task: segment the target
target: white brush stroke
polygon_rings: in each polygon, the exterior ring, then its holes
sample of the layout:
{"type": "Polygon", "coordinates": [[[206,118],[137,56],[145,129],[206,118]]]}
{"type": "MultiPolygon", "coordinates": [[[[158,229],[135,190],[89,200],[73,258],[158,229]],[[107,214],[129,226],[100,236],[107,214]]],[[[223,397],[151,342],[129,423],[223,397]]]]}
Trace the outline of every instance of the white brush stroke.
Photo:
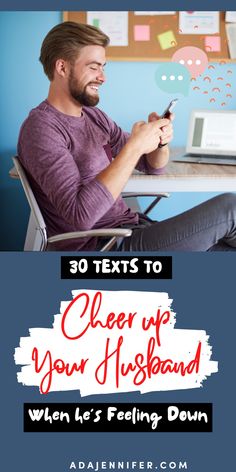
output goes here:
{"type": "MultiPolygon", "coordinates": [[[[88,330],[84,336],[77,340],[68,340],[63,334],[61,328],[62,316],[71,301],[67,302],[61,302],[60,314],[54,316],[53,328],[33,328],[29,330],[30,337],[21,337],[20,345],[15,351],[15,364],[23,366],[17,376],[18,382],[28,386],[40,386],[41,381],[48,369],[44,368],[41,373],[36,373],[32,359],[32,351],[35,346],[38,350],[41,363],[47,350],[50,350],[53,359],[63,359],[65,363],[80,362],[81,358],[89,358],[83,374],[76,372],[69,377],[64,374],[53,373],[50,391],[64,391],[79,390],[82,396],[97,394],[107,394],[138,391],[142,393],[185,389],[200,388],[204,380],[213,373],[218,372],[218,363],[211,360],[212,349],[208,342],[209,337],[204,330],[175,329],[175,314],[171,309],[172,302],[167,293],[153,292],[123,291],[100,291],[102,295],[102,306],[96,318],[104,322],[108,313],[113,312],[118,313],[122,312],[129,313],[137,312],[131,330],[127,325],[120,331],[116,326],[112,330],[97,328],[88,330]],[[119,389],[115,384],[115,359],[110,359],[106,384],[101,385],[96,381],[94,373],[98,365],[104,358],[105,347],[107,338],[111,337],[111,345],[113,351],[121,334],[124,338],[121,354],[122,362],[126,363],[134,360],[135,355],[139,352],[145,354],[149,338],[155,335],[155,328],[151,327],[147,332],[140,327],[144,316],[147,320],[151,315],[155,315],[159,307],[161,312],[170,311],[170,321],[160,328],[161,347],[156,344],[155,353],[163,360],[169,358],[177,362],[183,360],[186,364],[194,358],[198,344],[202,342],[200,368],[198,373],[194,372],[183,377],[179,374],[171,373],[154,375],[139,386],[135,386],[132,381],[134,374],[130,373],[127,377],[120,377],[119,389]]],[[[81,311],[81,305],[77,301],[71,309],[67,319],[67,332],[71,335],[78,333],[78,329],[87,324],[89,317],[89,309],[85,314],[82,321],[78,315],[81,311]]],[[[82,292],[86,292],[92,300],[97,290],[84,290],[72,291],[73,299],[82,292]]]]}

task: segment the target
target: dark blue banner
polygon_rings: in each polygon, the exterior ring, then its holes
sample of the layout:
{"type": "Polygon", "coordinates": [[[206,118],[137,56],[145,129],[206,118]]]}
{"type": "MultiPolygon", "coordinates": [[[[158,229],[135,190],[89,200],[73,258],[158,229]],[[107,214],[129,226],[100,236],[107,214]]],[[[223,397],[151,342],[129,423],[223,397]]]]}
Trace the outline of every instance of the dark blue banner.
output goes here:
{"type": "Polygon", "coordinates": [[[177,2],[174,0],[167,0],[165,4],[151,0],[146,1],[144,0],[121,0],[118,2],[111,2],[107,0],[80,0],[82,1],[74,0],[52,0],[49,2],[45,0],[37,1],[21,0],[20,2],[16,0],[1,0],[0,7],[3,10],[29,10],[33,11],[42,10],[64,10],[68,11],[85,10],[94,10],[98,11],[105,10],[110,11],[135,10],[139,10],[143,11],[148,10],[170,10],[182,10],[186,11],[193,10],[217,10],[215,9],[224,10],[236,9],[233,0],[226,0],[223,5],[221,1],[214,2],[213,0],[209,0],[206,2],[203,0],[195,1],[197,0],[188,1],[186,0],[177,2]]]}

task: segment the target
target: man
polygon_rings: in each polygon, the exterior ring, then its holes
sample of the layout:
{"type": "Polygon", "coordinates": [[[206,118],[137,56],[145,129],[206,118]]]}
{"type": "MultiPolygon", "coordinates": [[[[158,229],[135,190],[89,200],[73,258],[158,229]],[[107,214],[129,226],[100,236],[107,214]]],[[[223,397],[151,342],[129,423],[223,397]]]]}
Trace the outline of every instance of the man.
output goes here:
{"type": "MultiPolygon", "coordinates": [[[[150,174],[159,174],[170,158],[168,145],[173,136],[172,119],[160,119],[155,112],[150,114],[147,122],[139,122],[135,123],[130,134],[124,132],[96,106],[99,100],[99,87],[104,83],[105,49],[110,39],[96,27],[69,22],[65,22],[54,27],[45,38],[42,45],[40,59],[50,83],[48,98],[37,107],[31,111],[20,132],[18,147],[19,157],[28,175],[46,222],[49,235],[79,230],[108,227],[131,227],[133,231],[131,238],[126,238],[118,250],[208,250],[213,248],[236,249],[236,196],[229,194],[220,196],[174,218],[161,222],[153,222],[145,216],[132,212],[126,205],[120,195],[134,168],[150,174]]],[[[75,240],[58,245],[56,249],[73,250],[94,250],[99,248],[99,242],[95,237],[84,240],[75,240]]]]}

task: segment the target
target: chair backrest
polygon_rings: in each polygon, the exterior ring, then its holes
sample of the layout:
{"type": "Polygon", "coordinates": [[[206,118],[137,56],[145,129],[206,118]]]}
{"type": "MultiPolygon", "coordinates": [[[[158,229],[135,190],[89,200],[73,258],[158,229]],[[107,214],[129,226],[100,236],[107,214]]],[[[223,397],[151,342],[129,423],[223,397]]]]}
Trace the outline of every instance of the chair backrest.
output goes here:
{"type": "Polygon", "coordinates": [[[13,159],[14,165],[17,171],[19,177],[26,196],[28,202],[31,210],[31,216],[34,220],[36,225],[36,230],[39,231],[42,240],[40,246],[41,251],[45,250],[47,243],[47,236],[46,225],[40,209],[37,202],[33,192],[26,174],[24,169],[16,155],[13,159]]]}

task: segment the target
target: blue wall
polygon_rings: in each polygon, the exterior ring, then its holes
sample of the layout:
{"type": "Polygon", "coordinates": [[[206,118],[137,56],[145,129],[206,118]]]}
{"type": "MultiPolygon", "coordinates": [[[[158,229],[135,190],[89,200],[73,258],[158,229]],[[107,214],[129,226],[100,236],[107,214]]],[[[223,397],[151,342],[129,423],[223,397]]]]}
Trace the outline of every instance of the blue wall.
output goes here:
{"type": "MultiPolygon", "coordinates": [[[[20,126],[31,108],[35,106],[47,96],[48,82],[43,73],[42,68],[38,60],[41,43],[45,35],[53,26],[61,21],[61,12],[0,12],[0,37],[2,68],[1,72],[0,117],[0,189],[1,223],[0,250],[22,250],[28,217],[28,208],[22,191],[19,182],[9,178],[8,173],[12,165],[11,156],[15,154],[18,134],[20,126]]],[[[130,130],[135,121],[146,119],[150,111],[161,112],[173,96],[160,92],[155,83],[155,72],[157,68],[157,63],[139,62],[113,62],[106,65],[107,84],[103,86],[101,93],[100,107],[118,123],[123,129],[130,130]]],[[[187,97],[179,96],[180,101],[176,110],[174,146],[185,146],[189,116],[191,108],[221,108],[221,103],[226,102],[225,109],[232,109],[236,107],[236,64],[215,64],[215,70],[208,71],[212,81],[210,85],[203,77],[198,80],[200,90],[196,91],[191,90],[187,97]],[[229,68],[232,72],[230,78],[234,85],[231,90],[232,98],[226,98],[227,88],[222,88],[221,92],[215,92],[216,104],[209,103],[209,99],[213,96],[210,92],[211,88],[218,86],[217,77],[222,76],[226,78],[229,68]]],[[[213,195],[204,193],[196,194],[179,193],[172,195],[171,199],[158,205],[158,213],[151,216],[161,219],[174,215],[213,195]]]]}
{"type": "Polygon", "coordinates": [[[57,23],[61,22],[61,13],[57,12],[0,12],[0,37],[2,66],[1,81],[0,106],[1,113],[0,118],[0,210],[1,217],[0,249],[7,250],[19,250],[23,249],[29,211],[19,182],[9,178],[8,173],[12,165],[11,156],[15,154],[18,134],[20,126],[31,108],[39,103],[47,94],[48,84],[38,60],[41,42],[48,31],[57,23]]]}

